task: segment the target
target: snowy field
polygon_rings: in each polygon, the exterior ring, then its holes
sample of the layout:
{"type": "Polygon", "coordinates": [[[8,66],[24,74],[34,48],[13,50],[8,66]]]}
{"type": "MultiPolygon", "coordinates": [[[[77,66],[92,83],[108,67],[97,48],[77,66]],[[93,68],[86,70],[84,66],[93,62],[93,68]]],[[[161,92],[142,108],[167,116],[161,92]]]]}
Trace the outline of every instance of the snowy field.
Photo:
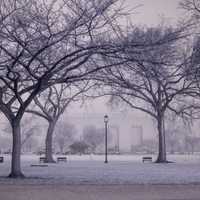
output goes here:
{"type": "MultiPolygon", "coordinates": [[[[142,163],[142,155],[113,155],[108,157],[110,163],[106,164],[104,162],[104,156],[91,155],[79,156],[67,156],[69,161],[52,164],[48,164],[48,167],[31,167],[31,164],[39,164],[39,156],[23,155],[22,158],[22,169],[27,178],[22,180],[7,179],[6,177],[9,173],[10,167],[10,156],[5,157],[5,162],[0,164],[0,184],[72,184],[111,184],[200,184],[200,155],[184,155],[168,156],[168,160],[176,162],[175,163],[163,164],[147,163],[142,163]]],[[[153,156],[154,160],[157,157],[153,156]]]]}

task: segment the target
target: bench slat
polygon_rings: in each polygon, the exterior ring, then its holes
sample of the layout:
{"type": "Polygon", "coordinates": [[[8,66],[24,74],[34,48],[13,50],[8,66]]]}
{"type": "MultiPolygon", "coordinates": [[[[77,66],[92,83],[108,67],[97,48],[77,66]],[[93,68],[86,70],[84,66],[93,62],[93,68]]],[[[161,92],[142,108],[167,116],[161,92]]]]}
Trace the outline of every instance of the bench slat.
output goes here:
{"type": "Polygon", "coordinates": [[[66,162],[67,160],[67,158],[65,157],[57,157],[57,162],[62,161],[66,162]]]}
{"type": "Polygon", "coordinates": [[[148,156],[142,158],[143,163],[144,162],[147,161],[151,161],[152,163],[152,157],[146,157],[148,156]]]}
{"type": "Polygon", "coordinates": [[[48,167],[48,165],[46,164],[32,164],[29,166],[34,167],[48,167]]]}

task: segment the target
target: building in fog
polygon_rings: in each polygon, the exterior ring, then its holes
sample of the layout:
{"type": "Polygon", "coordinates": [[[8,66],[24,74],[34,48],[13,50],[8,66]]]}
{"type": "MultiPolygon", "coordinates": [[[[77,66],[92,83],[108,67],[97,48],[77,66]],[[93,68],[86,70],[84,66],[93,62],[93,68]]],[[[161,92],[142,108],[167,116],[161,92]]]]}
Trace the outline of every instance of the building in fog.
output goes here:
{"type": "MultiPolygon", "coordinates": [[[[108,130],[108,134],[112,134],[112,140],[109,144],[109,148],[115,149],[116,151],[125,152],[131,152],[132,147],[137,145],[141,145],[143,143],[143,139],[146,138],[152,138],[155,132],[153,127],[152,120],[145,116],[131,113],[118,113],[114,112],[116,113],[109,113],[109,120],[108,125],[109,129],[108,130]]],[[[81,133],[83,132],[84,127],[91,125],[92,125],[98,128],[104,129],[104,115],[106,114],[100,113],[80,113],[78,114],[69,114],[62,117],[62,120],[66,120],[71,123],[75,125],[78,131],[79,135],[78,137],[81,137],[81,133]]]]}

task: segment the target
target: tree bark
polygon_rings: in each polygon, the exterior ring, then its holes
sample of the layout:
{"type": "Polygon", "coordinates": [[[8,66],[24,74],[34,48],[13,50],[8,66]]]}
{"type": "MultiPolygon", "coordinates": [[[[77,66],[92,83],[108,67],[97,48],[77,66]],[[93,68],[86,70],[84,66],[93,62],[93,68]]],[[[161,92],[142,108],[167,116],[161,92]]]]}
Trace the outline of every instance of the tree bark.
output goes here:
{"type": "Polygon", "coordinates": [[[21,170],[21,135],[20,122],[14,122],[11,124],[12,128],[12,134],[13,138],[12,151],[11,170],[11,172],[9,176],[9,177],[14,178],[23,178],[24,176],[21,170]]]}
{"type": "Polygon", "coordinates": [[[53,147],[52,149],[53,143],[53,133],[55,128],[55,124],[57,124],[53,121],[54,122],[50,121],[49,124],[46,137],[45,146],[45,162],[48,163],[55,163],[54,159],[53,158],[53,147]]]}
{"type": "Polygon", "coordinates": [[[156,162],[157,163],[165,163],[167,162],[166,153],[165,135],[164,128],[163,124],[164,122],[162,117],[158,117],[160,118],[157,121],[158,137],[159,147],[158,145],[159,151],[158,156],[156,162]]]}
{"type": "Polygon", "coordinates": [[[62,154],[64,154],[64,143],[63,141],[61,145],[61,142],[59,145],[61,155],[62,154]]]}

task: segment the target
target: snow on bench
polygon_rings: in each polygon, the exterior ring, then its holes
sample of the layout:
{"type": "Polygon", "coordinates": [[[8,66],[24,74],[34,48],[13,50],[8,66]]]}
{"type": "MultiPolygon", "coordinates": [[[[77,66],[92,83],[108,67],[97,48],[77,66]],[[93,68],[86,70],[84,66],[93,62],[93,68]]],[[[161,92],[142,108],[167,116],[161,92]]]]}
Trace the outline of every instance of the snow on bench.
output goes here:
{"type": "Polygon", "coordinates": [[[67,157],[57,157],[57,162],[62,162],[60,161],[67,162],[67,157]]]}
{"type": "Polygon", "coordinates": [[[46,158],[44,157],[40,157],[39,160],[40,164],[41,162],[45,163],[46,158]]]}
{"type": "Polygon", "coordinates": [[[148,156],[144,156],[146,157],[142,157],[143,164],[145,161],[152,162],[152,157],[148,156]]]}
{"type": "Polygon", "coordinates": [[[34,167],[48,167],[48,165],[46,164],[32,164],[29,166],[34,167]]]}

